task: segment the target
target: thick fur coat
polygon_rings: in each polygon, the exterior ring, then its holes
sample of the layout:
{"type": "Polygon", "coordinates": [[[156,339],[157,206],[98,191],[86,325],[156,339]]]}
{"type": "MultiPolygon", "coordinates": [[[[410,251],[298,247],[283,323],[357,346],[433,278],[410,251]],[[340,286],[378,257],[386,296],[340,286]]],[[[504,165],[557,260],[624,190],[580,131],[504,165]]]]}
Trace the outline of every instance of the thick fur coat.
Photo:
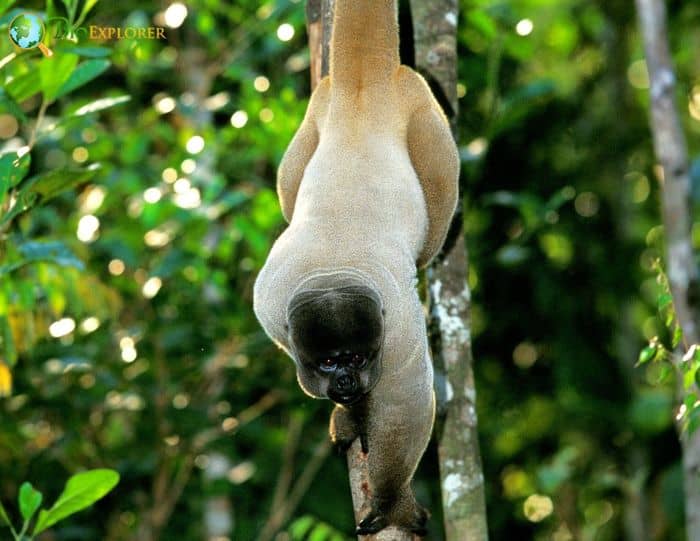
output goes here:
{"type": "Polygon", "coordinates": [[[399,63],[396,0],[337,0],[331,51],[331,72],[314,91],[305,117],[279,167],[277,188],[283,213],[290,225],[276,241],[255,283],[254,310],[266,332],[297,364],[300,385],[310,396],[328,398],[328,381],[307,372],[290,330],[290,301],[299,294],[318,295],[347,286],[362,286],[377,294],[383,318],[381,351],[377,358],[379,378],[368,383],[361,405],[338,406],[331,422],[331,436],[340,442],[362,435],[367,445],[370,479],[375,497],[372,512],[357,530],[367,534],[391,524],[422,532],[425,516],[414,501],[409,482],[429,440],[434,418],[433,375],[423,310],[416,288],[416,268],[428,263],[442,245],[457,203],[459,164],[457,151],[446,119],[422,76],[399,63]],[[361,408],[362,416],[352,415],[361,408]]]}

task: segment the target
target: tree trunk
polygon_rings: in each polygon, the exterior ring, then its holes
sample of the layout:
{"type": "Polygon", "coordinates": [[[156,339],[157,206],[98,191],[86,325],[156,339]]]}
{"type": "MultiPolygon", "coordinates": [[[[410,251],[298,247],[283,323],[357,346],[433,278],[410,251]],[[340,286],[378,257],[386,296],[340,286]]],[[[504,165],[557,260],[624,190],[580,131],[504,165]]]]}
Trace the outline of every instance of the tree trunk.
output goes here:
{"type": "MultiPolygon", "coordinates": [[[[469,312],[470,304],[470,292],[467,282],[468,258],[461,220],[459,215],[456,222],[457,239],[437,263],[433,264],[428,272],[431,312],[431,328],[435,329],[433,348],[435,362],[439,420],[437,433],[446,541],[482,541],[488,538],[484,491],[484,479],[480,459],[475,402],[476,395],[473,375],[469,312]]],[[[414,30],[417,68],[435,84],[450,106],[452,115],[451,122],[454,127],[458,108],[456,89],[457,79],[456,35],[458,18],[458,0],[410,0],[414,30]]]]}
{"type": "MultiPolygon", "coordinates": [[[[686,142],[675,105],[675,76],[669,51],[665,5],[663,0],[636,0],[638,15],[643,38],[650,81],[651,105],[651,126],[656,156],[663,168],[662,189],[663,220],[666,240],[666,267],[677,319],[683,332],[685,348],[700,342],[698,325],[700,321],[698,309],[699,293],[698,274],[693,255],[691,239],[691,218],[690,181],[686,142]]],[[[689,541],[700,541],[700,429],[691,436],[686,432],[681,434],[683,461],[687,537],[689,541]]],[[[682,383],[679,387],[682,398],[682,383]]]]}

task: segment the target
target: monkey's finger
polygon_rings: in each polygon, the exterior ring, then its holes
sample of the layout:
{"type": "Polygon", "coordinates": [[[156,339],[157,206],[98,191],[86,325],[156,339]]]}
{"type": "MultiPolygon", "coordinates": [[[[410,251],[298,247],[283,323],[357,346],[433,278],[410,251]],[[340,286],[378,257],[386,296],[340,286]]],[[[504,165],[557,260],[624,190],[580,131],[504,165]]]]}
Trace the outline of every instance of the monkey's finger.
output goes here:
{"type": "Polygon", "coordinates": [[[361,433],[360,435],[360,439],[362,451],[365,454],[369,453],[368,452],[368,438],[366,433],[361,433]]]}

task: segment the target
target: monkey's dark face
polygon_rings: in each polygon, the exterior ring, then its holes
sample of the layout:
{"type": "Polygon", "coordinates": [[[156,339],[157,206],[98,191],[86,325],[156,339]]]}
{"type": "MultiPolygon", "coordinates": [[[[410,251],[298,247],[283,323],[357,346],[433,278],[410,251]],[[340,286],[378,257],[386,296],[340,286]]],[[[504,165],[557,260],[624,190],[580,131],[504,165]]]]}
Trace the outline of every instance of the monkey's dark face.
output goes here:
{"type": "Polygon", "coordinates": [[[298,294],[291,300],[288,311],[289,337],[298,371],[299,383],[306,392],[317,397],[328,398],[337,403],[348,405],[357,402],[373,388],[380,376],[383,333],[383,318],[379,296],[366,286],[345,286],[338,289],[306,291],[298,294]]]}

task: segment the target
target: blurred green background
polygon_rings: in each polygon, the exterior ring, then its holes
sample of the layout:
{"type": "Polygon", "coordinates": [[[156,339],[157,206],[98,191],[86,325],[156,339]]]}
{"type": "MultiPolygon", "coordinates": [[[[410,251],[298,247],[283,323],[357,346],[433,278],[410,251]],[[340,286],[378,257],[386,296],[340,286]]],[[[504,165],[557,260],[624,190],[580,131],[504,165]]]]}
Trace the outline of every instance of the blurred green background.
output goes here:
{"type": "MultiPolygon", "coordinates": [[[[28,10],[68,21],[46,25],[53,57],[15,49],[9,39],[0,40],[0,363],[0,458],[0,497],[12,515],[19,484],[28,479],[52,500],[68,476],[84,468],[115,468],[122,482],[105,500],[42,536],[42,540],[349,540],[354,524],[344,460],[330,455],[325,444],[330,403],[307,399],[296,385],[294,367],[265,336],[252,313],[252,284],[274,239],[284,227],[274,188],[275,168],[303,115],[310,90],[303,1],[79,2],[12,2],[0,0],[0,36],[16,15],[28,10]],[[79,26],[165,27],[167,40],[94,40],[79,26]]],[[[635,367],[640,350],[653,335],[670,342],[656,305],[661,292],[653,265],[663,252],[658,180],[647,122],[648,82],[633,4],[628,0],[463,0],[459,20],[459,133],[468,243],[478,410],[491,539],[498,540],[684,540],[680,451],[674,427],[674,376],[664,362],[635,367]]],[[[671,44],[678,77],[677,103],[689,142],[696,204],[700,199],[700,3],[668,1],[671,44]]],[[[431,444],[415,480],[418,498],[434,512],[429,539],[442,540],[437,456],[431,444]]],[[[405,56],[410,62],[410,36],[403,35],[405,56]]],[[[693,230],[696,247],[700,247],[700,221],[693,230]]]]}

